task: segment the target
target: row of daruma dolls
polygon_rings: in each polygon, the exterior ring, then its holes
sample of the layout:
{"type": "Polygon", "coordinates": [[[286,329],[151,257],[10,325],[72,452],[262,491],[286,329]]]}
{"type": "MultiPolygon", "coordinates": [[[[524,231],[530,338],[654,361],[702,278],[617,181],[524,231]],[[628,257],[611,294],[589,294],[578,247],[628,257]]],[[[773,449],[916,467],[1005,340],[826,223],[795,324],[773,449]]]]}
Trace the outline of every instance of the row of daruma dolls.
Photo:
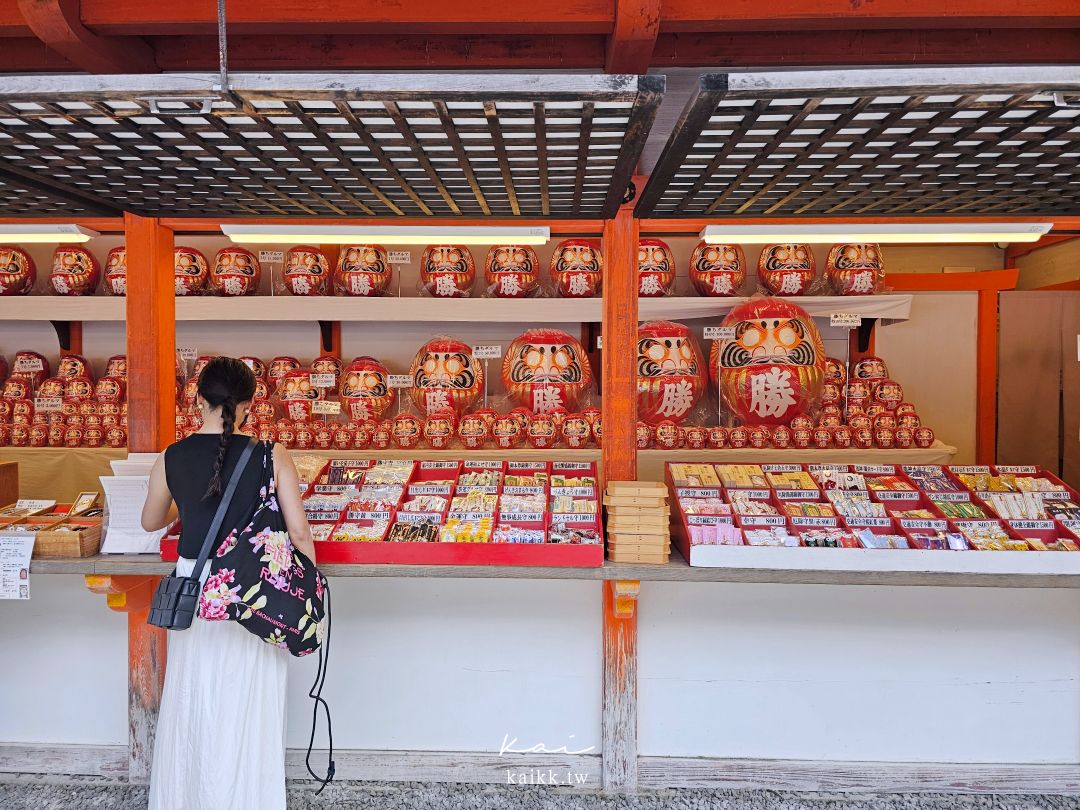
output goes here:
{"type": "Polygon", "coordinates": [[[9,367],[5,358],[0,358],[0,376],[4,380],[0,400],[0,446],[29,447],[101,447],[122,448],[127,446],[128,406],[126,400],[127,362],[124,355],[112,356],[107,362],[105,375],[95,381],[92,367],[85,358],[71,353],[61,357],[54,376],[47,358],[34,351],[19,351],[9,367]]]}
{"type": "MultiPolygon", "coordinates": [[[[394,271],[385,248],[378,245],[343,245],[333,268],[326,254],[315,246],[299,245],[286,251],[283,273],[284,290],[297,296],[346,295],[367,297],[387,294],[394,271]]],[[[196,248],[178,246],[174,253],[174,284],[176,296],[208,294],[239,296],[257,293],[263,269],[256,254],[232,245],[217,252],[212,263],[196,248]]],[[[104,291],[117,296],[126,294],[127,257],[124,246],[109,251],[103,272],[96,258],[84,247],[63,245],[55,250],[50,276],[53,291],[62,295],[93,295],[104,277],[104,291]]],[[[604,261],[599,247],[590,240],[568,239],[557,245],[549,263],[550,284],[559,297],[586,298],[601,294],[604,261]]],[[[485,287],[492,297],[521,298],[540,294],[542,286],[540,262],[533,248],[521,245],[496,245],[488,250],[484,264],[485,287]]],[[[816,261],[809,244],[765,245],[758,258],[757,273],[764,288],[773,295],[796,296],[809,294],[817,279],[816,261]]],[[[419,289],[432,297],[471,297],[477,271],[473,253],[463,245],[431,245],[422,252],[419,289]]],[[[872,294],[880,290],[885,276],[880,247],[874,244],[840,244],[830,249],[824,273],[833,291],[840,295],[872,294]]],[[[704,296],[736,296],[747,279],[747,262],[742,246],[700,243],[691,256],[689,274],[696,292],[704,296]]],[[[670,247],[662,239],[640,239],[637,260],[638,292],[641,297],[669,296],[674,288],[677,267],[670,247]]],[[[37,273],[31,256],[17,246],[0,246],[0,295],[28,294],[34,287],[37,273]]]]}

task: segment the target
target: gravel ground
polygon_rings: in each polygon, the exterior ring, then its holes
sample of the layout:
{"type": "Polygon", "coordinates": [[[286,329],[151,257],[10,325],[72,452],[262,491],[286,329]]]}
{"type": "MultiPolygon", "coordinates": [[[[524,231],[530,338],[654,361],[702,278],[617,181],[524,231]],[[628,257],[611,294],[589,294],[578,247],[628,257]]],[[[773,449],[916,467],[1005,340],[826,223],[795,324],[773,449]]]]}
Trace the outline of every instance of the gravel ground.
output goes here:
{"type": "MultiPolygon", "coordinates": [[[[549,788],[451,784],[344,782],[333,785],[316,798],[314,786],[303,783],[289,784],[289,810],[517,810],[729,810],[943,810],[1080,810],[1080,797],[996,795],[976,796],[949,794],[867,795],[750,791],[669,790],[624,797],[612,797],[592,792],[549,788]]],[[[79,810],[101,808],[111,810],[140,810],[146,807],[146,788],[111,780],[90,778],[17,776],[0,778],[0,809],[5,810],[79,810]]]]}

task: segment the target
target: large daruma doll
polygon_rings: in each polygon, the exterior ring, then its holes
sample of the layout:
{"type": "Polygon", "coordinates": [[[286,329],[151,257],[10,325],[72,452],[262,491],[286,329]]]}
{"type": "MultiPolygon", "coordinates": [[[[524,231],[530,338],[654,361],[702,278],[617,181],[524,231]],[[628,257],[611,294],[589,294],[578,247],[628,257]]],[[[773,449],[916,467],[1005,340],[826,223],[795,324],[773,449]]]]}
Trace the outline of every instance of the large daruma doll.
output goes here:
{"type": "Polygon", "coordinates": [[[652,426],[665,419],[679,424],[687,417],[699,400],[705,388],[705,370],[702,356],[692,335],[685,325],[669,321],[652,321],[641,325],[638,332],[637,361],[638,418],[652,426]]]}
{"type": "Polygon", "coordinates": [[[367,356],[355,357],[342,373],[339,391],[339,396],[347,413],[347,417],[352,420],[379,419],[385,414],[396,399],[396,390],[389,387],[389,371],[384,365],[374,358],[367,356]]]}
{"type": "Polygon", "coordinates": [[[882,253],[878,244],[837,244],[832,247],[828,256],[826,267],[826,275],[834,291],[840,295],[862,295],[873,294],[879,290],[884,280],[884,269],[882,253]]]}
{"type": "Polygon", "coordinates": [[[523,245],[495,245],[488,252],[485,264],[485,281],[491,296],[498,298],[517,298],[526,297],[533,294],[537,288],[539,261],[535,251],[530,247],[523,245]]]}
{"type": "Polygon", "coordinates": [[[582,239],[566,239],[558,245],[552,255],[550,262],[550,272],[558,297],[575,298],[583,298],[594,297],[600,293],[602,286],[603,259],[600,250],[593,242],[582,239]]]}
{"type": "Polygon", "coordinates": [[[513,341],[503,358],[502,377],[507,392],[525,407],[536,413],[547,413],[558,409],[575,410],[578,397],[592,382],[592,372],[585,350],[577,339],[566,333],[555,329],[538,328],[528,330],[513,341]]]}
{"type": "Polygon", "coordinates": [[[416,354],[410,368],[412,380],[411,395],[414,402],[425,416],[449,408],[453,409],[459,416],[474,403],[483,390],[484,382],[484,373],[482,364],[474,358],[472,348],[462,341],[447,337],[437,337],[424,344],[416,354]]]}
{"type": "Polygon", "coordinates": [[[639,297],[660,297],[670,294],[675,278],[675,265],[673,255],[668,245],[660,239],[646,238],[639,240],[637,264],[638,286],[639,297]]]}
{"type": "Polygon", "coordinates": [[[739,245],[729,244],[709,244],[702,241],[695,249],[691,257],[689,273],[694,287],[699,295],[722,297],[737,295],[746,278],[746,263],[743,251],[739,245]]]}
{"type": "Polygon", "coordinates": [[[210,277],[210,286],[217,294],[225,296],[242,296],[257,292],[261,276],[261,266],[258,259],[254,253],[242,247],[230,246],[218,251],[210,277]]]}
{"type": "Polygon", "coordinates": [[[424,290],[431,296],[445,298],[470,297],[476,273],[473,257],[467,247],[458,245],[433,245],[426,248],[422,256],[420,272],[420,281],[424,290]]]}
{"type": "Polygon", "coordinates": [[[290,248],[286,255],[284,271],[285,286],[291,294],[298,296],[320,296],[326,294],[330,271],[327,256],[320,250],[312,246],[300,245],[290,248]]]}
{"type": "Polygon", "coordinates": [[[184,246],[177,246],[174,252],[174,284],[176,296],[186,296],[200,293],[207,286],[210,271],[209,264],[205,256],[199,251],[193,248],[184,246]]]}
{"type": "Polygon", "coordinates": [[[104,273],[104,288],[109,294],[117,296],[126,296],[127,259],[125,246],[119,246],[111,249],[107,255],[104,273]]]}
{"type": "Polygon", "coordinates": [[[13,245],[0,245],[0,296],[26,295],[30,293],[36,281],[36,268],[33,260],[28,253],[21,248],[13,245]]]}
{"type": "Polygon", "coordinates": [[[73,295],[80,296],[93,294],[100,280],[100,265],[90,252],[80,247],[62,246],[57,248],[54,254],[50,280],[54,290],[58,295],[73,295]]]}
{"type": "Polygon", "coordinates": [[[333,286],[336,294],[363,297],[381,296],[387,291],[392,278],[392,267],[389,261],[389,254],[382,245],[348,245],[341,249],[333,275],[333,286]]]}
{"type": "Polygon", "coordinates": [[[755,298],[733,309],[723,321],[722,326],[734,327],[735,338],[715,341],[711,350],[710,365],[719,382],[720,392],[729,409],[745,424],[779,425],[789,423],[793,417],[807,413],[820,400],[825,372],[825,352],[820,334],[808,312],[788,301],[777,298],[755,298]]]}
{"type": "Polygon", "coordinates": [[[785,243],[768,245],[764,247],[759,257],[758,268],[759,277],[762,283],[771,294],[781,296],[798,296],[807,294],[816,276],[815,258],[810,245],[785,243]]]}

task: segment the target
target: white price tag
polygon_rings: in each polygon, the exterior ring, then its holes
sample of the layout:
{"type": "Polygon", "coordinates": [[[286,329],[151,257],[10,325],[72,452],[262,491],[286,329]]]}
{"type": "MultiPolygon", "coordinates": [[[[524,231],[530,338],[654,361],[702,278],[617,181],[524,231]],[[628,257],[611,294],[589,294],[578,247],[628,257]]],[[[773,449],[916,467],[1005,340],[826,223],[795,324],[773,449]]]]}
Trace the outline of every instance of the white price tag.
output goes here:
{"type": "Polygon", "coordinates": [[[62,403],[63,401],[61,397],[44,397],[34,399],[34,408],[36,412],[57,412],[62,410],[62,403]]]}
{"type": "Polygon", "coordinates": [[[54,500],[40,499],[19,499],[16,504],[16,508],[20,510],[26,510],[32,513],[37,513],[46,511],[53,508],[58,503],[54,500]]]}
{"type": "Polygon", "coordinates": [[[198,350],[194,347],[182,347],[177,349],[177,353],[181,360],[186,361],[193,361],[197,359],[198,355],[198,350]]]}
{"type": "Polygon", "coordinates": [[[284,260],[284,251],[259,251],[259,262],[278,263],[282,263],[284,260]]]}
{"type": "Polygon", "coordinates": [[[44,367],[41,358],[19,358],[14,364],[13,370],[17,372],[27,373],[38,372],[42,371],[44,367]]]}
{"type": "Polygon", "coordinates": [[[603,335],[598,335],[596,341],[596,349],[600,351],[603,347],[603,335]]]}
{"type": "Polygon", "coordinates": [[[400,389],[410,387],[412,383],[412,379],[410,375],[398,375],[392,374],[389,375],[388,384],[390,388],[400,389]]]}
{"type": "Polygon", "coordinates": [[[830,317],[830,326],[835,327],[853,329],[861,326],[862,320],[862,315],[855,313],[833,313],[830,317]]]}
{"type": "Polygon", "coordinates": [[[500,359],[503,355],[503,347],[500,345],[489,345],[479,346],[474,346],[473,354],[476,359],[488,360],[493,359],[500,359]]]}
{"type": "Polygon", "coordinates": [[[337,401],[316,400],[311,403],[311,410],[313,414],[336,415],[341,413],[341,403],[337,401]]]}
{"type": "Polygon", "coordinates": [[[716,327],[704,327],[704,338],[707,340],[733,340],[735,337],[735,327],[731,326],[720,326],[716,327]]]}
{"type": "Polygon", "coordinates": [[[411,251],[390,251],[388,255],[388,261],[392,264],[411,264],[412,260],[411,255],[411,251]]]}
{"type": "Polygon", "coordinates": [[[335,375],[331,373],[314,373],[310,375],[311,386],[319,388],[331,388],[335,386],[335,375]]]}

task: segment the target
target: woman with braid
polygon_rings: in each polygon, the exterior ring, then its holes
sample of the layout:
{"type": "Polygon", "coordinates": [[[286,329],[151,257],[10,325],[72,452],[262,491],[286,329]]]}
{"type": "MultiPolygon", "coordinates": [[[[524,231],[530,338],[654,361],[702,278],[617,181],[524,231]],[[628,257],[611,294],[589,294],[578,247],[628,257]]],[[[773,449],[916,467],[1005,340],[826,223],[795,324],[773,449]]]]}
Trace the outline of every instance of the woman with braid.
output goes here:
{"type": "MultiPolygon", "coordinates": [[[[156,734],[149,804],[150,810],[203,810],[227,808],[285,809],[284,742],[287,656],[231,621],[204,621],[197,616],[188,630],[170,634],[165,683],[156,734]]],[[[251,437],[236,432],[246,418],[255,389],[254,374],[241,360],[219,356],[208,363],[199,377],[197,402],[204,424],[199,431],[167,448],[154,464],[142,517],[143,528],[150,532],[169,526],[178,516],[181,521],[177,575],[190,575],[233,470],[251,437]]],[[[278,500],[292,543],[314,562],[314,548],[300,498],[297,472],[286,449],[274,446],[273,458],[278,500]]],[[[254,458],[242,474],[215,543],[219,544],[231,530],[246,527],[259,500],[262,472],[254,458]]],[[[201,574],[205,582],[210,563],[201,574]]]]}

